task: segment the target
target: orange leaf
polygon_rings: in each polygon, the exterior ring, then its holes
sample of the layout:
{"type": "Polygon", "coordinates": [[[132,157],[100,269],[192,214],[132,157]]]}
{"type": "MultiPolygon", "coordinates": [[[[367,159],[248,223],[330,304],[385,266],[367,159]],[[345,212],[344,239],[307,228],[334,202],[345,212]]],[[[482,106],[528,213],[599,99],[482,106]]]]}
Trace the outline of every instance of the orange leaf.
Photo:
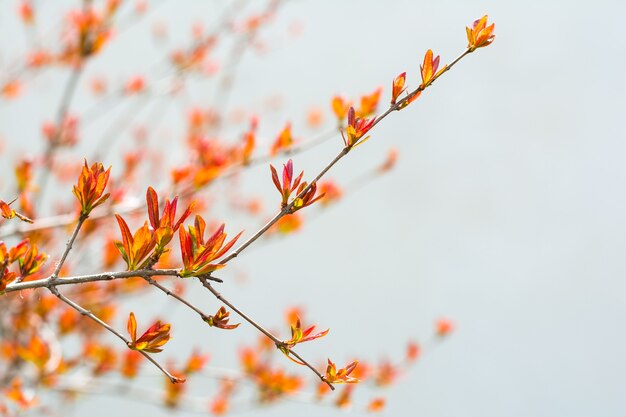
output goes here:
{"type": "Polygon", "coordinates": [[[180,273],[182,277],[198,276],[210,273],[225,266],[224,264],[216,264],[212,262],[217,260],[225,254],[236,242],[243,232],[241,232],[230,241],[224,245],[227,235],[224,231],[224,224],[221,225],[205,243],[204,239],[205,221],[201,216],[197,215],[194,226],[188,226],[188,232],[183,228],[179,229],[179,233],[180,245],[183,263],[183,268],[180,273]]]}
{"type": "Polygon", "coordinates": [[[156,230],[158,228],[160,223],[159,214],[158,197],[155,190],[152,187],[148,187],[146,194],[146,198],[147,204],[148,214],[151,226],[156,230]]]}
{"type": "Polygon", "coordinates": [[[350,377],[350,374],[354,371],[358,364],[358,361],[354,361],[350,363],[344,368],[337,370],[336,366],[333,362],[328,359],[328,364],[325,378],[328,382],[333,383],[357,383],[359,382],[358,378],[350,377]]]}
{"type": "Polygon", "coordinates": [[[434,81],[435,75],[439,66],[440,56],[433,57],[433,52],[429,48],[424,57],[423,63],[420,67],[421,71],[422,83],[420,88],[424,89],[434,81]]]}
{"type": "Polygon", "coordinates": [[[73,192],[79,201],[81,208],[81,215],[88,215],[96,207],[104,203],[109,198],[110,194],[102,195],[105,189],[109,178],[111,166],[105,172],[102,163],[94,163],[90,168],[85,160],[82,170],[77,183],[73,188],[73,192]]]}
{"type": "Polygon", "coordinates": [[[495,31],[495,24],[487,25],[488,16],[486,15],[481,18],[473,22],[472,27],[466,27],[466,32],[468,40],[468,48],[469,52],[473,52],[478,48],[485,47],[491,44],[495,38],[494,29],[495,31]]]}
{"type": "Polygon", "coordinates": [[[157,353],[162,351],[161,347],[169,341],[170,337],[170,324],[164,324],[159,321],[156,322],[138,338],[136,338],[136,321],[133,313],[131,311],[127,327],[131,338],[129,348],[139,351],[143,351],[153,353],[157,353]]]}
{"type": "Polygon", "coordinates": [[[391,105],[395,104],[397,99],[402,92],[404,92],[406,88],[405,89],[406,72],[404,72],[400,74],[393,80],[392,87],[392,92],[391,105]]]}
{"type": "Polygon", "coordinates": [[[211,327],[215,327],[228,330],[234,329],[238,327],[241,323],[233,324],[235,325],[229,324],[228,325],[230,313],[222,305],[215,315],[209,316],[206,321],[211,327]]]}
{"type": "Polygon", "coordinates": [[[130,336],[133,343],[133,345],[136,341],[137,337],[137,325],[135,316],[133,312],[131,312],[127,323],[127,330],[130,336]]]}

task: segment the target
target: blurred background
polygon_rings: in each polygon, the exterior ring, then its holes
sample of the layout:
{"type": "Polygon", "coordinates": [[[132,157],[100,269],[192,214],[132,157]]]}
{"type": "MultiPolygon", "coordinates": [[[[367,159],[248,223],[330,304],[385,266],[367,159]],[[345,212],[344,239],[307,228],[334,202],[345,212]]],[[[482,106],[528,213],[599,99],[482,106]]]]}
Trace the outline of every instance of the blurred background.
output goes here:
{"type": "MultiPolygon", "coordinates": [[[[393,77],[406,70],[409,87],[419,86],[419,66],[428,47],[448,63],[466,48],[465,26],[486,13],[496,25],[496,42],[464,59],[407,109],[391,115],[372,131],[372,138],[331,171],[330,177],[347,187],[341,201],[321,211],[313,209],[299,232],[261,242],[219,275],[226,281],[219,289],[260,322],[281,328],[284,309],[303,305],[312,322],[332,329],[328,336],[299,350],[308,357],[323,360],[328,356],[342,364],[356,356],[369,360],[402,358],[407,339],[419,340],[424,352],[416,364],[381,394],[389,401],[381,415],[464,416],[622,416],[626,410],[626,342],[623,319],[626,315],[626,182],[624,112],[626,108],[624,2],[598,1],[593,3],[465,1],[283,0],[271,24],[259,31],[259,46],[243,53],[226,103],[234,135],[246,128],[251,113],[260,115],[259,133],[267,147],[288,120],[299,138],[311,137],[335,125],[329,101],[336,94],[354,98],[383,86],[381,109],[386,106],[393,77]],[[361,182],[362,176],[381,163],[392,146],[399,151],[394,171],[361,182]],[[433,323],[444,316],[454,322],[454,331],[445,341],[434,337],[433,323]],[[310,109],[321,109],[323,127],[315,131],[306,123],[310,109]]],[[[189,109],[215,101],[215,82],[190,82],[181,94],[152,98],[149,107],[138,106],[141,98],[130,98],[99,117],[106,105],[94,104],[88,82],[99,75],[118,82],[141,73],[156,90],[164,75],[163,56],[172,47],[188,42],[194,24],[200,23],[208,32],[231,2],[218,0],[149,2],[149,14],[136,24],[129,24],[88,66],[70,110],[78,115],[89,113],[94,121],[81,121],[77,154],[93,155],[93,146],[112,149],[102,162],[115,166],[120,151],[132,147],[134,126],[142,123],[167,155],[166,164],[184,159],[184,151],[177,148],[189,109]],[[138,111],[142,114],[122,128],[106,130],[138,111]]],[[[59,69],[36,77],[16,100],[0,102],[0,136],[3,140],[0,169],[8,173],[16,156],[42,151],[41,122],[53,119],[68,71],[59,69]]],[[[214,333],[158,293],[138,300],[146,310],[168,315],[175,333],[164,355],[176,356],[198,344],[211,352],[211,365],[224,369],[237,366],[237,346],[258,336],[250,326],[243,325],[235,332],[214,333]]],[[[155,416],[171,415],[172,411],[126,398],[92,395],[78,402],[69,415],[100,417],[145,412],[155,416]]],[[[32,41],[16,17],[17,1],[0,1],[0,65],[10,67],[32,41]]],[[[242,192],[262,198],[268,215],[278,203],[266,163],[249,170],[237,180],[242,192]]],[[[344,411],[294,399],[266,409],[242,405],[240,415],[341,415],[344,411]]],[[[313,176],[341,149],[340,135],[293,159],[297,169],[313,176]]],[[[44,43],[73,1],[39,2],[39,40],[44,43]]],[[[244,225],[248,236],[260,225],[224,209],[211,215],[226,222],[231,232],[244,225]]],[[[211,310],[219,305],[207,293],[191,291],[190,298],[211,310]]],[[[368,396],[359,393],[349,413],[363,416],[368,396]]],[[[211,382],[195,381],[192,391],[199,394],[216,388],[211,382]]],[[[6,192],[12,183],[3,179],[0,189],[6,192]]],[[[176,416],[195,415],[181,409],[176,416]]]]}

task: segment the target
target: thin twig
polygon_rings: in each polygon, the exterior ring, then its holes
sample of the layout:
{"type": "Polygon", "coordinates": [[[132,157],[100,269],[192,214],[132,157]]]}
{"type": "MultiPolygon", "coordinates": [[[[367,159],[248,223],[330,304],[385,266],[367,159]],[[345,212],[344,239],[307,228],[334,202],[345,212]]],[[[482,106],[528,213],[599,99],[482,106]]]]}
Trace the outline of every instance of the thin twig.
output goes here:
{"type": "MultiPolygon", "coordinates": [[[[102,320],[89,311],[65,296],[59,292],[55,285],[53,285],[48,288],[55,296],[82,315],[91,319],[123,341],[128,347],[132,346],[132,342],[107,323],[102,320]]],[[[144,351],[138,350],[138,352],[151,362],[165,375],[169,378],[172,383],[184,382],[184,379],[181,379],[171,374],[150,355],[144,351]]]]}
{"type": "Polygon", "coordinates": [[[406,106],[406,103],[410,101],[415,95],[420,93],[430,86],[442,75],[449,70],[457,63],[463,58],[471,52],[469,49],[467,49],[449,64],[440,72],[436,74],[426,86],[421,85],[406,96],[392,105],[382,114],[376,118],[374,122],[370,128],[371,129],[390,114],[391,112],[400,110],[406,106]]]}
{"type": "Polygon", "coordinates": [[[198,277],[203,286],[209,290],[216,298],[226,305],[271,340],[275,343],[276,347],[282,350],[285,350],[296,358],[316,374],[320,380],[327,384],[333,391],[335,388],[319,371],[283,342],[239,309],[226,299],[216,290],[212,286],[205,277],[198,277]]]}
{"type": "Polygon", "coordinates": [[[64,251],[61,258],[57,264],[54,271],[51,276],[51,281],[53,282],[57,280],[60,272],[65,261],[81,228],[85,221],[88,217],[88,215],[80,215],[73,233],[67,243],[64,251]]]}
{"type": "Polygon", "coordinates": [[[182,297],[157,282],[152,278],[148,276],[145,276],[144,279],[151,285],[155,287],[163,292],[167,295],[172,297],[188,307],[192,310],[198,314],[203,321],[208,322],[210,316],[206,314],[182,297]]]}
{"type": "MultiPolygon", "coordinates": [[[[287,214],[291,213],[295,203],[305,195],[311,188],[315,184],[340,160],[349,153],[354,146],[345,146],[339,153],[330,163],[326,165],[314,179],[287,205],[280,210],[275,216],[250,238],[242,244],[221,261],[220,264],[225,264],[237,256],[251,244],[259,238],[272,226],[287,214]]],[[[429,86],[440,76],[447,71],[465,56],[471,52],[467,49],[448,65],[439,73],[425,86],[422,85],[394,104],[389,107],[383,114],[375,119],[370,130],[392,112],[403,108],[409,100],[429,86]]]]}
{"type": "Polygon", "coordinates": [[[220,262],[220,264],[226,264],[237,256],[250,245],[253,243],[285,215],[290,213],[297,199],[303,197],[313,184],[325,175],[325,173],[350,151],[350,148],[344,147],[340,152],[329,164],[325,166],[322,170],[308,186],[301,192],[298,195],[293,201],[284,207],[269,221],[251,237],[238,247],[220,262]]]}

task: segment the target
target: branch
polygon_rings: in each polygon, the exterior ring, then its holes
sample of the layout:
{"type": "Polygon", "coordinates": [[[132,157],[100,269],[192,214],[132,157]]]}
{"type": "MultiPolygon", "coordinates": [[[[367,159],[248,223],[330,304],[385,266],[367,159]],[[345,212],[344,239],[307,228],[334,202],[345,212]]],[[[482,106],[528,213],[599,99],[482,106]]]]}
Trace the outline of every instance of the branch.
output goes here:
{"type": "MultiPolygon", "coordinates": [[[[217,20],[214,28],[210,34],[204,36],[204,39],[194,42],[192,46],[187,49],[186,54],[208,42],[213,38],[220,34],[220,32],[232,25],[235,14],[243,5],[246,2],[242,0],[231,0],[229,6],[221,15],[217,20]]],[[[93,106],[86,110],[81,118],[82,122],[88,121],[90,123],[108,114],[108,112],[120,104],[122,101],[116,101],[114,105],[103,110],[102,106],[113,99],[128,97],[123,94],[116,93],[105,95],[99,99],[93,106]]],[[[171,76],[176,76],[190,68],[187,66],[172,66],[169,53],[162,58],[167,67],[163,69],[166,72],[153,81],[153,85],[164,80],[171,76]]],[[[144,71],[152,71],[160,66],[162,62],[156,62],[149,67],[144,71]]],[[[152,11],[156,8],[151,4],[149,9],[152,11]]],[[[143,94],[150,94],[147,91],[143,94]]]]}
{"type": "MultiPolygon", "coordinates": [[[[244,169],[270,161],[282,155],[293,155],[301,153],[320,145],[335,136],[336,130],[330,130],[314,138],[283,150],[277,155],[272,155],[268,154],[253,158],[246,164],[242,162],[233,165],[231,169],[220,174],[214,179],[204,186],[197,188],[190,186],[180,191],[180,195],[184,197],[192,194],[200,189],[213,185],[216,181],[230,178],[240,173],[244,169]]],[[[71,224],[75,221],[75,213],[64,214],[37,219],[34,219],[34,224],[26,223],[10,223],[0,229],[0,239],[5,238],[19,234],[23,234],[41,230],[54,229],[64,227],[71,224]]],[[[100,207],[96,208],[90,215],[90,220],[97,220],[110,217],[115,213],[122,214],[132,213],[141,210],[145,207],[145,203],[138,203],[130,205],[126,203],[119,203],[108,208],[100,207]]]]}
{"type": "MultiPolygon", "coordinates": [[[[118,279],[124,279],[137,277],[168,276],[173,276],[180,277],[180,271],[177,269],[141,269],[143,270],[112,272],[106,272],[95,274],[64,277],[56,280],[52,280],[52,276],[38,280],[8,284],[4,292],[7,293],[29,289],[42,288],[49,288],[53,286],[82,284],[84,283],[100,281],[110,281],[118,279]]],[[[207,278],[217,282],[222,282],[219,278],[211,277],[207,278]]]]}
{"type": "Polygon", "coordinates": [[[72,248],[74,242],[78,234],[81,227],[88,217],[88,215],[80,214],[79,218],[73,233],[66,245],[65,251],[63,253],[61,258],[57,264],[55,269],[53,273],[50,278],[52,282],[56,281],[64,263],[68,255],[72,248]]]}
{"type": "Polygon", "coordinates": [[[292,355],[316,374],[320,380],[327,384],[334,392],[335,388],[315,367],[314,367],[293,350],[286,345],[283,341],[279,339],[259,324],[236,307],[226,299],[216,290],[210,284],[205,277],[198,277],[203,286],[209,290],[215,297],[234,311],[241,317],[274,342],[277,348],[285,351],[292,355]]]}
{"type": "MultiPolygon", "coordinates": [[[[247,49],[257,34],[262,25],[258,25],[248,32],[244,32],[235,42],[222,70],[222,75],[217,84],[216,92],[213,101],[215,108],[223,109],[223,112],[226,112],[230,95],[236,74],[241,61],[247,49]]],[[[275,13],[282,0],[271,0],[262,14],[267,15],[271,15],[275,13]]],[[[216,126],[214,127],[216,136],[222,127],[223,117],[219,117],[216,126]]]]}
{"type": "Polygon", "coordinates": [[[259,238],[286,214],[289,214],[294,206],[295,202],[298,198],[302,198],[311,187],[311,185],[316,183],[325,173],[350,151],[350,148],[346,147],[341,150],[341,151],[315,178],[306,188],[301,191],[293,201],[284,207],[268,222],[251,237],[221,261],[220,264],[225,264],[239,255],[245,249],[259,238]]]}
{"type": "Polygon", "coordinates": [[[442,70],[442,71],[435,75],[426,87],[421,86],[416,89],[403,98],[392,105],[380,116],[376,118],[370,129],[377,125],[380,121],[387,117],[391,112],[401,110],[405,106],[407,102],[411,100],[415,95],[420,93],[430,86],[442,75],[449,70],[457,63],[463,58],[467,55],[473,51],[467,49],[462,53],[442,70]]]}
{"type": "MultiPolygon", "coordinates": [[[[55,296],[82,315],[91,319],[123,341],[128,347],[132,346],[132,342],[108,324],[89,311],[79,305],[59,292],[55,285],[51,285],[49,289],[55,296]]],[[[184,379],[181,379],[171,374],[150,355],[144,351],[138,350],[138,352],[151,362],[164,374],[169,378],[172,383],[177,383],[184,382],[184,379]]]]}
{"type": "Polygon", "coordinates": [[[49,181],[53,155],[58,147],[58,143],[63,135],[64,122],[73,98],[75,94],[77,85],[84,68],[84,63],[74,68],[65,86],[61,100],[59,104],[56,119],[56,131],[53,137],[48,144],[43,156],[43,171],[41,172],[40,193],[38,197],[38,201],[43,201],[43,197],[49,181]]]}
{"type": "MultiPolygon", "coordinates": [[[[259,238],[272,226],[287,214],[291,213],[296,201],[304,196],[311,188],[315,184],[340,160],[349,153],[355,145],[344,147],[334,159],[322,169],[318,175],[287,205],[280,210],[275,216],[250,238],[242,244],[221,261],[220,264],[225,264],[237,256],[251,244],[259,238]]],[[[448,65],[438,74],[432,79],[426,87],[421,86],[416,89],[390,107],[380,116],[375,119],[370,130],[392,112],[402,109],[414,96],[433,84],[436,79],[455,65],[459,61],[468,54],[472,52],[467,49],[448,65]]],[[[360,144],[357,141],[356,145],[360,144]]]]}
{"type": "MultiPolygon", "coordinates": [[[[256,322],[233,305],[211,286],[207,279],[208,278],[199,278],[203,286],[213,293],[217,299],[225,304],[274,342],[278,348],[286,349],[287,352],[295,357],[303,364],[309,368],[324,382],[333,390],[335,389],[333,385],[326,380],[324,376],[320,373],[308,362],[293,350],[286,346],[286,344],[256,322]]],[[[171,296],[197,313],[204,322],[209,322],[209,316],[204,313],[192,304],[180,296],[158,283],[150,277],[143,277],[149,284],[154,286],[169,296],[171,296]]]]}
{"type": "Polygon", "coordinates": [[[155,287],[163,292],[167,295],[172,297],[191,309],[192,310],[197,313],[204,322],[208,322],[210,316],[206,314],[182,297],[157,282],[149,276],[142,277],[151,285],[155,287]]]}

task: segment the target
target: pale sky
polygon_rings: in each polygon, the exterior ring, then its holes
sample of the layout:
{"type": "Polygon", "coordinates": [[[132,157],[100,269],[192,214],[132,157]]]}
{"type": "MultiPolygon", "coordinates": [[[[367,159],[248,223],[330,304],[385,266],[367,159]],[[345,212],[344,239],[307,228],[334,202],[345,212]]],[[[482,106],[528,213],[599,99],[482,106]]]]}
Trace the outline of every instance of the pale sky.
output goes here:
{"type": "MultiPolygon", "coordinates": [[[[314,217],[299,234],[257,246],[224,271],[222,291],[268,326],[280,325],[284,307],[303,303],[311,319],[332,331],[326,338],[302,351],[322,361],[328,355],[343,363],[356,354],[370,360],[401,356],[407,339],[414,338],[432,347],[402,381],[383,392],[389,403],[382,416],[474,417],[622,416],[626,410],[626,325],[626,181],[624,111],[626,107],[624,2],[459,1],[292,0],[279,12],[273,28],[261,37],[268,42],[267,52],[245,54],[230,104],[256,108],[275,92],[282,92],[282,107],[262,120],[262,130],[269,137],[289,119],[304,133],[303,116],[311,106],[324,106],[327,123],[332,124],[327,104],[337,92],[355,97],[383,85],[386,102],[393,77],[406,70],[409,84],[417,86],[422,55],[430,47],[448,63],[466,47],[465,26],[486,13],[496,24],[496,42],[463,60],[407,109],[384,120],[372,133],[372,138],[331,172],[331,177],[346,184],[381,161],[390,146],[399,149],[399,164],[393,172],[347,194],[341,203],[314,217]],[[434,319],[445,315],[458,326],[450,338],[435,347],[430,343],[434,319]],[[299,37],[286,36],[294,25],[303,29],[299,37]],[[244,285],[234,279],[242,272],[248,276],[244,285]]],[[[165,1],[144,24],[132,28],[95,61],[89,71],[128,76],[155,63],[162,52],[154,49],[148,35],[152,24],[167,18],[173,35],[184,39],[192,22],[202,19],[209,25],[224,1],[165,1]]],[[[0,105],[0,133],[9,148],[28,149],[38,138],[40,120],[52,117],[64,75],[59,72],[38,79],[37,89],[10,106],[0,105]]],[[[213,350],[212,366],[227,367],[234,365],[237,347],[258,337],[248,325],[227,336],[210,331],[179,307],[172,316],[176,332],[171,347],[185,353],[194,342],[213,350]]],[[[172,415],[167,410],[122,399],[96,396],[80,401],[74,416],[106,417],[141,412],[156,416],[172,415]]],[[[291,401],[275,408],[243,412],[239,415],[343,416],[343,411],[291,401]]],[[[23,36],[10,21],[15,1],[0,1],[0,49],[4,63],[22,46],[5,35],[23,36]]],[[[313,175],[340,150],[340,137],[293,161],[313,175]]],[[[275,196],[266,165],[250,171],[242,186],[269,201],[275,196]]],[[[170,133],[182,129],[183,102],[164,114],[161,128],[170,133]]],[[[212,90],[199,87],[189,92],[188,103],[202,104],[212,90]]],[[[85,136],[98,140],[110,118],[85,128],[85,136]]],[[[206,293],[192,293],[195,302],[218,306],[206,293]]],[[[74,108],[89,108],[88,94],[78,95],[74,108]]],[[[149,301],[167,309],[170,305],[156,294],[149,301]]],[[[351,414],[363,415],[364,395],[351,414]]],[[[201,381],[192,388],[196,394],[205,391],[201,381]]]]}

